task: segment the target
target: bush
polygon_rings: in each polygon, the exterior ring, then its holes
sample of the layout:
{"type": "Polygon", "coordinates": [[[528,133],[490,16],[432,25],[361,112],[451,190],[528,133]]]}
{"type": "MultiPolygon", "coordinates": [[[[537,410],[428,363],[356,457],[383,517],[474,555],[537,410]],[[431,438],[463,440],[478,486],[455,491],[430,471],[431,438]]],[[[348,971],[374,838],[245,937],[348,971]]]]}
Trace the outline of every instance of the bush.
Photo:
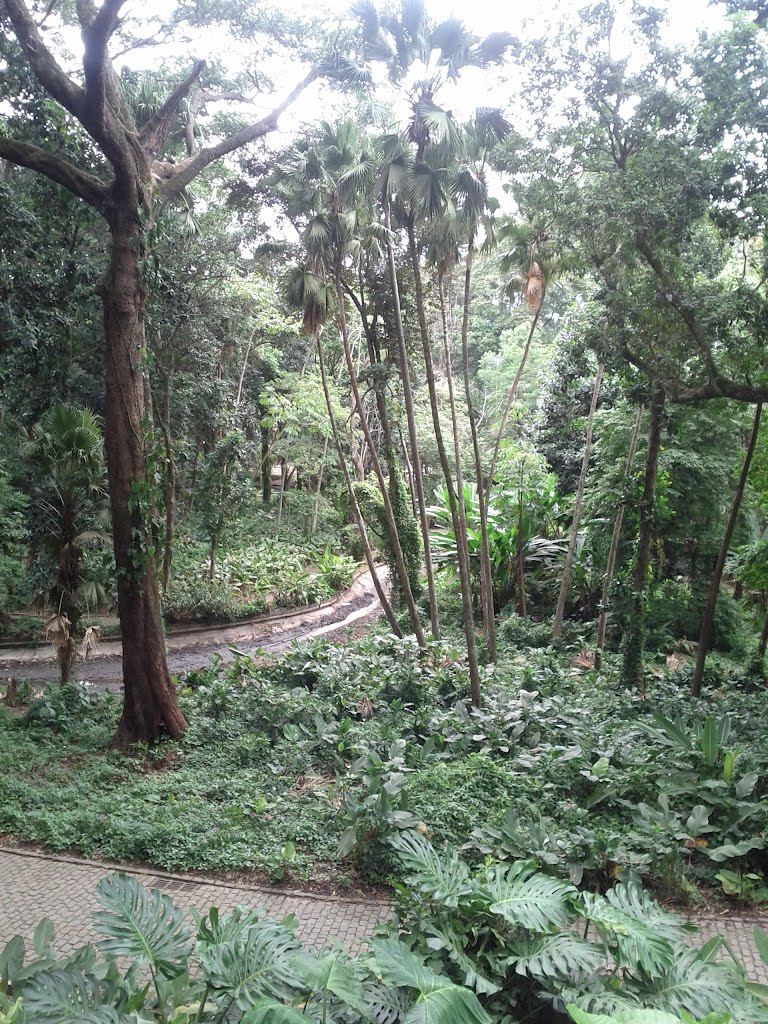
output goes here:
{"type": "MultiPolygon", "coordinates": [[[[684,582],[669,580],[661,583],[652,593],[647,613],[648,647],[661,649],[669,645],[669,640],[688,639],[694,641],[698,640],[706,593],[694,590],[684,582]]],[[[749,631],[746,615],[737,601],[727,591],[721,590],[717,603],[712,632],[712,647],[725,653],[741,654],[747,646],[749,631]]]]}
{"type": "Polygon", "coordinates": [[[551,644],[552,624],[548,621],[535,621],[531,619],[521,617],[516,614],[512,614],[501,620],[498,630],[500,638],[515,647],[544,648],[551,644]]]}
{"type": "Polygon", "coordinates": [[[16,935],[0,954],[0,1021],[10,1024],[56,1024],[66,1020],[110,1024],[132,1021],[214,1024],[225,1020],[233,1024],[321,1021],[369,1022],[373,1020],[449,1020],[459,1024],[485,1024],[487,1019],[476,996],[469,990],[433,973],[403,944],[395,940],[373,941],[373,956],[353,959],[337,950],[305,952],[295,934],[299,919],[290,914],[279,923],[242,906],[222,916],[214,906],[203,916],[196,914],[196,935],[187,927],[182,913],[165,893],[145,889],[135,878],[111,874],[100,881],[97,892],[99,910],[94,916],[100,952],[90,945],[58,960],[53,952],[54,929],[50,920],[41,921],[33,935],[34,956],[28,961],[22,939],[16,935]]]}

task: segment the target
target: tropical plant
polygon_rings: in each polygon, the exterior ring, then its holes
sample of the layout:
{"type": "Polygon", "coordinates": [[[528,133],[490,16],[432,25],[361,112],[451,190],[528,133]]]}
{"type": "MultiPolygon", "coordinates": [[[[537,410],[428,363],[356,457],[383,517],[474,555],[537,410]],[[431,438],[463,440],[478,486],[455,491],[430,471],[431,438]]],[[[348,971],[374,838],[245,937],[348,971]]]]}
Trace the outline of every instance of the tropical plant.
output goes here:
{"type": "Polygon", "coordinates": [[[109,536],[103,531],[109,521],[105,505],[105,473],[102,436],[99,421],[90,410],[56,402],[43,415],[33,429],[23,451],[35,477],[34,494],[32,505],[33,519],[32,544],[44,559],[51,583],[45,597],[52,613],[45,627],[46,637],[54,643],[59,661],[62,681],[70,680],[76,652],[76,642],[81,634],[81,621],[85,609],[99,607],[107,597],[99,581],[86,578],[84,567],[84,550],[88,544],[104,544],[109,536]]]}
{"type": "Polygon", "coordinates": [[[515,1021],[549,1021],[573,1006],[577,1011],[620,1016],[644,1005],[661,1013],[689,1015],[695,1019],[706,1015],[739,1012],[738,1020],[764,1020],[759,1001],[748,988],[743,970],[737,965],[714,962],[715,953],[725,944],[718,938],[697,949],[685,944],[695,929],[664,909],[636,884],[620,883],[603,895],[578,890],[567,882],[538,873],[535,861],[519,861],[509,864],[487,861],[474,872],[454,849],[436,850],[421,834],[410,832],[389,840],[405,870],[405,885],[398,889],[396,927],[433,970],[438,968],[476,991],[491,1016],[503,1017],[513,1007],[515,1021]]]}
{"type": "Polygon", "coordinates": [[[402,943],[394,940],[375,940],[372,954],[354,959],[338,951],[305,952],[297,938],[298,918],[290,914],[278,923],[261,912],[240,907],[222,916],[214,906],[204,916],[194,912],[196,931],[190,930],[182,913],[164,892],[146,889],[133,877],[111,874],[99,883],[97,894],[100,909],[93,914],[98,946],[87,945],[62,958],[54,953],[55,933],[51,920],[42,920],[34,932],[30,959],[20,936],[15,936],[0,953],[0,1020],[5,1024],[130,1024],[136,1022],[167,1024],[222,1024],[299,1024],[305,1020],[396,1021],[413,1024],[426,1020],[458,1024],[491,1024],[473,992],[432,971],[402,943]]]}

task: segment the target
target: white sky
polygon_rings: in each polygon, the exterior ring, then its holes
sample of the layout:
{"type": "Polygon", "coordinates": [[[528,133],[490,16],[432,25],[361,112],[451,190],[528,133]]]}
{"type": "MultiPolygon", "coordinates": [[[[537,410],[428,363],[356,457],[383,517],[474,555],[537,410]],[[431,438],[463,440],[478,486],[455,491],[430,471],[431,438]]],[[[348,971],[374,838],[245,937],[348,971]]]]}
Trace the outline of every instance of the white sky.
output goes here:
{"type": "MultiPolygon", "coordinates": [[[[528,0],[524,6],[525,18],[520,18],[520,6],[509,0],[471,0],[455,6],[442,0],[427,0],[428,11],[435,20],[442,20],[454,14],[479,36],[495,31],[508,31],[525,39],[534,37],[553,16],[556,0],[528,0]]],[[[223,31],[213,29],[202,32],[193,52],[172,44],[141,50],[116,61],[119,66],[127,63],[136,68],[157,67],[164,59],[200,57],[223,60],[237,66],[239,49],[223,31]]],[[[693,43],[701,28],[715,29],[723,23],[722,10],[705,0],[655,0],[658,5],[667,10],[669,23],[666,32],[667,41],[672,45],[693,43]]],[[[467,119],[478,105],[504,105],[504,98],[494,94],[494,73],[470,69],[464,72],[459,86],[446,91],[441,100],[461,119],[467,119]]],[[[281,123],[283,137],[274,141],[284,143],[285,135],[305,121],[315,123],[321,118],[333,116],[334,97],[331,91],[316,83],[284,118],[281,123]]],[[[327,12],[327,25],[332,26],[348,13],[351,0],[282,0],[280,7],[287,12],[315,17],[320,12],[327,12]]],[[[270,110],[276,100],[298,81],[302,73],[301,67],[278,65],[267,69],[277,85],[276,94],[258,98],[252,109],[256,115],[270,110]]],[[[124,9],[124,14],[158,16],[166,8],[173,9],[173,0],[156,0],[146,7],[143,0],[131,0],[124,9]]],[[[65,40],[73,55],[79,55],[80,45],[79,32],[74,28],[64,33],[65,40]]],[[[621,56],[622,34],[619,26],[613,40],[614,55],[621,56]]],[[[582,6],[583,0],[560,0],[564,8],[576,11],[582,6]]],[[[383,8],[393,0],[377,0],[383,8]]]]}

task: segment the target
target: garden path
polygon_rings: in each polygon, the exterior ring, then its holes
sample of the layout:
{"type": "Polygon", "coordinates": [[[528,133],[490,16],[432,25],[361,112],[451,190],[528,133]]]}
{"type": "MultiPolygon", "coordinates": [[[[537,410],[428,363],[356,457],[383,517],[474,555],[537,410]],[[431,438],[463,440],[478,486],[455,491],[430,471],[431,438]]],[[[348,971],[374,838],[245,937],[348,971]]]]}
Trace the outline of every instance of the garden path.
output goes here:
{"type": "MultiPolygon", "coordinates": [[[[233,660],[233,647],[245,654],[254,654],[260,649],[267,653],[277,653],[286,649],[296,640],[341,634],[380,613],[381,609],[370,572],[366,570],[358,575],[352,585],[337,597],[318,606],[269,615],[227,626],[179,630],[169,633],[167,640],[169,670],[176,675],[201,667],[216,653],[224,662],[233,660]]],[[[12,676],[37,682],[49,682],[58,679],[58,668],[53,649],[47,644],[34,647],[8,647],[0,650],[0,680],[12,676]]],[[[85,663],[79,663],[75,669],[77,680],[86,680],[97,689],[121,690],[122,686],[122,664],[120,641],[104,641],[99,646],[99,654],[85,663]]],[[[387,572],[385,567],[378,567],[379,576],[386,584],[387,572]]]]}
{"type": "MultiPolygon", "coordinates": [[[[95,937],[91,925],[91,913],[97,908],[96,885],[108,872],[119,869],[137,877],[145,885],[163,890],[188,913],[191,907],[203,912],[214,905],[224,912],[239,904],[262,908],[278,919],[291,912],[299,918],[299,936],[305,944],[317,947],[336,940],[352,952],[360,949],[363,938],[371,934],[377,923],[388,916],[390,908],[386,901],[259,887],[193,875],[172,874],[148,869],[130,868],[68,857],[50,856],[34,851],[0,847],[0,949],[16,932],[29,942],[36,923],[43,917],[50,917],[56,928],[56,951],[65,955],[95,937]]],[[[718,934],[724,937],[752,980],[768,984],[768,970],[757,954],[753,937],[753,925],[768,926],[768,914],[706,913],[690,917],[701,928],[694,940],[697,945],[718,934]]]]}

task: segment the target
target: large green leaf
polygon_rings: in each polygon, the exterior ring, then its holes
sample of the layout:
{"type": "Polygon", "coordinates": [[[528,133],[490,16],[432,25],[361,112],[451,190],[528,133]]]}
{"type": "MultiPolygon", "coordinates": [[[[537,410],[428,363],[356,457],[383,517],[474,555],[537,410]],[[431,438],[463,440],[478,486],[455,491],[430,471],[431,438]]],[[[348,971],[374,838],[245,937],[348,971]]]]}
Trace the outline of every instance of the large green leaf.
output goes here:
{"type": "Polygon", "coordinates": [[[491,1024],[491,1019],[484,1010],[475,995],[467,989],[449,984],[449,986],[421,995],[406,1014],[403,1024],[491,1024]]]}
{"type": "Polygon", "coordinates": [[[298,984],[292,964],[301,947],[291,929],[265,919],[248,928],[245,933],[226,942],[200,950],[200,959],[206,974],[206,979],[213,989],[230,995],[243,1010],[248,1009],[261,997],[268,996],[279,1000],[290,998],[297,990],[298,984]]]}
{"type": "Polygon", "coordinates": [[[702,732],[701,739],[701,748],[708,765],[713,766],[717,759],[719,747],[718,740],[718,728],[716,720],[710,714],[705,721],[702,732]]]}
{"type": "Polygon", "coordinates": [[[528,974],[540,978],[562,977],[575,973],[590,973],[598,970],[605,961],[605,952],[602,946],[584,940],[577,936],[566,931],[513,944],[510,955],[504,962],[509,966],[514,967],[516,973],[523,975],[528,974]]]}
{"type": "Polygon", "coordinates": [[[192,950],[191,935],[184,923],[182,912],[175,907],[168,896],[156,890],[148,890],[134,878],[121,874],[108,876],[99,882],[97,893],[98,901],[104,909],[93,914],[96,930],[104,937],[97,942],[102,951],[109,956],[122,957],[141,963],[148,963],[158,972],[171,976],[181,972],[192,950]]]}
{"type": "Polygon", "coordinates": [[[343,961],[332,953],[322,958],[304,956],[296,958],[293,963],[297,976],[311,993],[328,992],[333,994],[358,1013],[365,1015],[366,1011],[362,986],[350,964],[343,961]]]}
{"type": "Polygon", "coordinates": [[[696,950],[676,947],[672,964],[662,975],[643,983],[643,1001],[655,1003],[660,1009],[675,1013],[686,1010],[697,1019],[711,1013],[733,1012],[744,1003],[744,986],[741,978],[726,965],[702,960],[696,950]]]}
{"type": "Polygon", "coordinates": [[[665,911],[639,886],[632,884],[619,884],[602,896],[586,892],[581,894],[585,917],[596,926],[601,936],[609,945],[618,966],[634,971],[639,969],[651,976],[657,976],[671,967],[675,957],[675,943],[681,943],[686,933],[694,930],[679,918],[665,911]]]}
{"type": "Polygon", "coordinates": [[[24,965],[25,953],[25,947],[21,936],[15,935],[8,942],[0,953],[0,984],[3,990],[8,983],[12,984],[24,965]]]}
{"type": "Polygon", "coordinates": [[[545,932],[552,926],[563,927],[574,917],[568,898],[576,892],[575,888],[562,880],[536,873],[532,874],[528,864],[522,870],[519,864],[508,868],[498,865],[489,871],[484,888],[490,903],[489,909],[491,913],[499,915],[512,925],[535,931],[545,932]]]}
{"type": "Polygon", "coordinates": [[[470,893],[472,888],[468,867],[455,850],[451,849],[441,854],[418,832],[411,831],[398,834],[390,838],[390,844],[396,851],[399,859],[407,871],[406,879],[411,885],[446,907],[453,908],[457,907],[461,897],[470,893]]]}
{"type": "Polygon", "coordinates": [[[401,942],[390,939],[384,939],[373,942],[376,963],[383,979],[389,985],[417,990],[423,995],[450,986],[451,982],[446,978],[436,975],[426,967],[420,959],[401,942]]]}
{"type": "Polygon", "coordinates": [[[288,1006],[271,998],[265,997],[258,1000],[254,1006],[243,1015],[239,1024],[307,1024],[308,1017],[297,1008],[288,1006]]]}
{"type": "Polygon", "coordinates": [[[427,945],[434,950],[445,949],[451,959],[464,974],[463,984],[481,994],[493,994],[501,990],[501,986],[482,974],[478,965],[466,952],[467,940],[466,936],[462,934],[450,923],[443,921],[439,927],[432,922],[426,929],[430,937],[427,940],[427,945]]]}
{"type": "Polygon", "coordinates": [[[120,1015],[98,981],[92,977],[87,977],[78,971],[58,969],[60,970],[37,972],[23,990],[23,1000],[26,1020],[32,1024],[121,1024],[126,1018],[120,1015]]]}

